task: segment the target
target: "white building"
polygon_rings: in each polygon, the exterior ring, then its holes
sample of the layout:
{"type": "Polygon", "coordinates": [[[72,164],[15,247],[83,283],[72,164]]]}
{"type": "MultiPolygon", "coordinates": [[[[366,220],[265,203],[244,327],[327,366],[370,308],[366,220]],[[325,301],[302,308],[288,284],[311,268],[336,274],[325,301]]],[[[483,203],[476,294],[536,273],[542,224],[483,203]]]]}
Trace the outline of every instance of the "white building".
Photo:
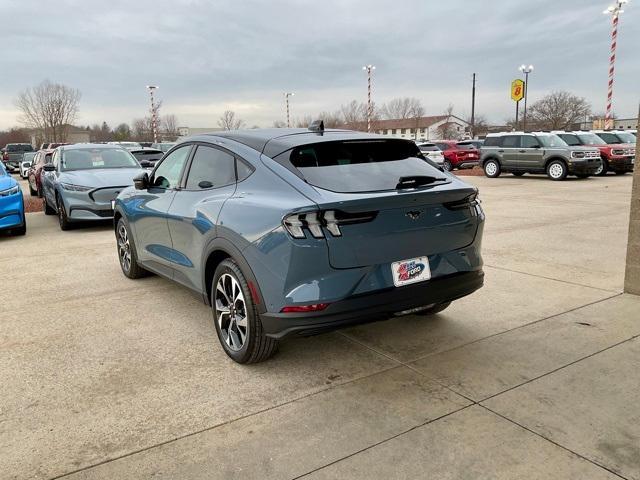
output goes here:
{"type": "MultiPolygon", "coordinates": [[[[402,119],[376,120],[372,122],[372,132],[396,137],[421,141],[429,141],[450,139],[455,140],[464,138],[469,136],[470,127],[469,123],[455,116],[439,115],[441,116],[430,116],[402,119]]],[[[366,130],[366,123],[362,122],[355,124],[346,125],[346,128],[358,130],[366,130]]]]}

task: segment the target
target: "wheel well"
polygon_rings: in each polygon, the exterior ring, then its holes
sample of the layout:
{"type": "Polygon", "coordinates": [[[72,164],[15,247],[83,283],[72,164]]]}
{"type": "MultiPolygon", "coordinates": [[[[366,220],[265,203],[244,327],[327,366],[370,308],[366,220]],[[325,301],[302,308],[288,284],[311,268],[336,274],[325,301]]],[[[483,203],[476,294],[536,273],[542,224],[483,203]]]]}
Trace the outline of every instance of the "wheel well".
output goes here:
{"type": "Polygon", "coordinates": [[[488,161],[492,160],[496,161],[500,166],[500,162],[498,158],[493,156],[491,156],[484,159],[483,158],[482,165],[483,169],[484,167],[484,166],[488,161]]]}
{"type": "Polygon", "coordinates": [[[231,257],[228,253],[222,250],[215,250],[210,253],[207,259],[205,266],[205,281],[206,295],[211,303],[211,287],[216,269],[221,262],[226,259],[231,257]]]}
{"type": "Polygon", "coordinates": [[[114,220],[113,218],[114,225],[114,229],[117,230],[117,225],[120,218],[122,218],[122,214],[118,211],[116,210],[114,213],[114,220]]]}
{"type": "Polygon", "coordinates": [[[560,157],[553,157],[549,159],[548,159],[545,164],[545,169],[546,171],[549,165],[549,164],[555,161],[560,161],[564,164],[567,169],[568,167],[567,162],[564,158],[560,157]]]}

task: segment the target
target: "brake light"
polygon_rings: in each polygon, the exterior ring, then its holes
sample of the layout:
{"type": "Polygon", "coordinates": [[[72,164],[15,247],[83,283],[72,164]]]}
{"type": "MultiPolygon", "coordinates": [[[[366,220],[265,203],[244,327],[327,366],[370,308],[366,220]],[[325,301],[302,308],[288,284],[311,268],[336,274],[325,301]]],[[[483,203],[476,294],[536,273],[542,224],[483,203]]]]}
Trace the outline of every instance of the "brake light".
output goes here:
{"type": "Polygon", "coordinates": [[[283,307],[280,313],[304,313],[321,311],[326,309],[330,304],[328,303],[319,303],[317,304],[305,305],[287,306],[283,307]]]}
{"type": "Polygon", "coordinates": [[[2,157],[3,161],[7,161],[9,160],[9,156],[7,152],[5,152],[2,157]]]}
{"type": "Polygon", "coordinates": [[[338,237],[343,236],[339,225],[344,225],[369,222],[376,218],[378,212],[364,212],[350,213],[337,210],[328,210],[324,211],[316,211],[290,214],[283,219],[283,225],[290,235],[294,238],[299,239],[306,238],[305,230],[308,230],[314,238],[320,239],[325,237],[323,226],[334,237],[338,237]]]}

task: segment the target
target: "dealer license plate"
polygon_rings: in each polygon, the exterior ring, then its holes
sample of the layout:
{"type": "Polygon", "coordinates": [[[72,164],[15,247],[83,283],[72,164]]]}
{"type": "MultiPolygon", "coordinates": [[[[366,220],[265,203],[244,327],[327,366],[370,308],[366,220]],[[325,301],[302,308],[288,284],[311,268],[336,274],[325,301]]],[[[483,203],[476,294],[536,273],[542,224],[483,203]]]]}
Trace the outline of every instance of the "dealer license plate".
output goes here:
{"type": "Polygon", "coordinates": [[[429,280],[431,275],[428,258],[426,257],[417,257],[419,258],[410,259],[392,263],[391,267],[394,284],[397,287],[429,280]]]}

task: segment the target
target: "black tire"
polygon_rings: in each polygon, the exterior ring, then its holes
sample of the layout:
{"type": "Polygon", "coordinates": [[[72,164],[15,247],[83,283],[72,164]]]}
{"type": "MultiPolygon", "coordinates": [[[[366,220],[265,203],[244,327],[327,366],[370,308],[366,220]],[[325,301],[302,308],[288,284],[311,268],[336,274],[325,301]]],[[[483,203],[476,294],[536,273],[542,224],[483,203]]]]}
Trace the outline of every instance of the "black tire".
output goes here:
{"type": "Polygon", "coordinates": [[[56,201],[57,211],[60,229],[63,231],[69,231],[72,227],[71,223],[69,220],[64,206],[64,202],[60,199],[58,195],[56,195],[56,201]]]}
{"type": "Polygon", "coordinates": [[[416,312],[416,315],[425,316],[429,316],[441,312],[447,308],[451,305],[451,302],[446,302],[444,303],[436,304],[431,307],[427,309],[416,312]]]}
{"type": "Polygon", "coordinates": [[[606,162],[603,158],[602,163],[602,169],[598,171],[596,171],[595,175],[598,176],[606,176],[609,169],[608,162],[606,162]]]}
{"type": "Polygon", "coordinates": [[[50,207],[46,199],[46,197],[43,193],[42,197],[43,209],[45,215],[53,215],[57,212],[51,207],[50,207]]]}
{"type": "Polygon", "coordinates": [[[35,197],[33,196],[38,196],[38,192],[32,188],[30,181],[29,184],[29,188],[30,196],[35,197]]]}
{"type": "Polygon", "coordinates": [[[491,159],[486,161],[483,165],[483,169],[485,174],[488,178],[497,178],[501,173],[501,167],[498,161],[494,159],[491,159]]]}
{"type": "Polygon", "coordinates": [[[525,172],[512,172],[512,173],[514,176],[519,177],[523,176],[525,172]]]}
{"type": "Polygon", "coordinates": [[[548,164],[547,169],[547,176],[551,179],[555,181],[561,181],[567,178],[568,171],[567,166],[563,161],[559,160],[554,160],[548,164]]]}
{"type": "Polygon", "coordinates": [[[444,160],[443,165],[444,170],[447,171],[453,171],[454,168],[452,164],[449,160],[444,160]]]}
{"type": "MultiPolygon", "coordinates": [[[[264,361],[271,357],[277,351],[278,345],[277,340],[267,337],[264,333],[258,311],[254,303],[245,277],[237,263],[231,259],[224,259],[216,269],[211,286],[211,300],[214,323],[219,340],[226,354],[237,363],[244,364],[256,363],[264,361]],[[224,319],[219,321],[216,297],[217,284],[224,275],[223,282],[229,280],[229,276],[236,281],[241,290],[242,296],[241,304],[233,302],[234,311],[244,313],[246,318],[245,336],[241,346],[235,349],[227,343],[232,341],[225,339],[225,333],[230,340],[232,329],[231,314],[227,318],[229,319],[228,330],[224,332],[220,324],[224,319]],[[236,309],[236,305],[242,305],[242,307],[236,309]]],[[[236,323],[236,331],[240,328],[236,323]]],[[[234,338],[241,338],[236,335],[234,338]]]]}
{"type": "Polygon", "coordinates": [[[138,263],[137,252],[134,242],[127,225],[123,218],[120,218],[117,224],[115,233],[117,242],[116,244],[118,257],[122,272],[127,278],[136,279],[149,275],[149,272],[143,268],[138,263]],[[125,252],[129,254],[127,262],[125,252]]]}

